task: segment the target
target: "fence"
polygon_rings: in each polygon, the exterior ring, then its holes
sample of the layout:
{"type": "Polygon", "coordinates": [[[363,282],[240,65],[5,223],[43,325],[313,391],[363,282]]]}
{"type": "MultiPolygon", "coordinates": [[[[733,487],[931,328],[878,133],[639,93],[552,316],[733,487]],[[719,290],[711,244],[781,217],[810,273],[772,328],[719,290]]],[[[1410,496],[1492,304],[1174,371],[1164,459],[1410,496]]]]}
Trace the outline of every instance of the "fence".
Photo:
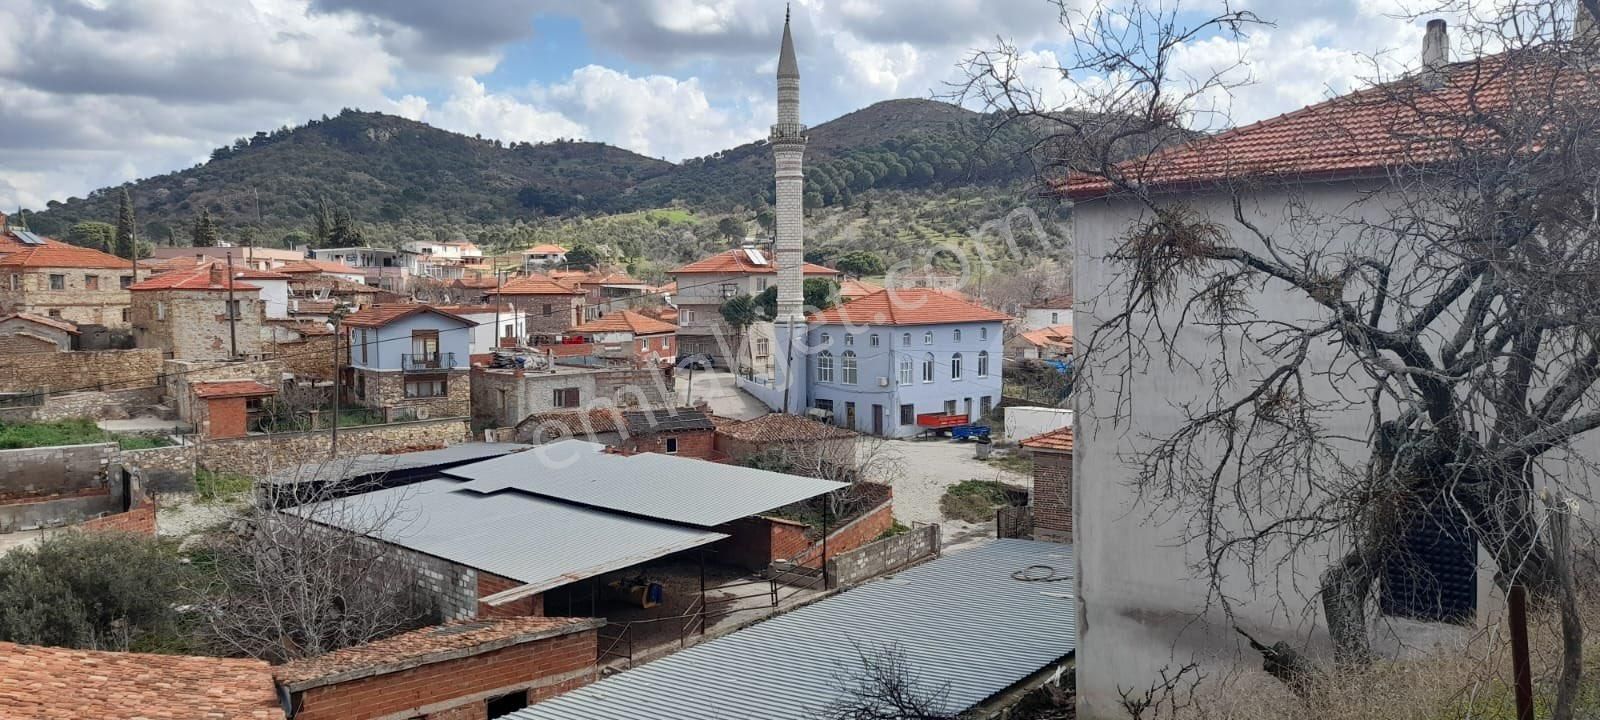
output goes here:
{"type": "Polygon", "coordinates": [[[1034,521],[1032,507],[1010,506],[1005,506],[996,509],[996,537],[1003,539],[1032,539],[1034,530],[1034,521]]]}

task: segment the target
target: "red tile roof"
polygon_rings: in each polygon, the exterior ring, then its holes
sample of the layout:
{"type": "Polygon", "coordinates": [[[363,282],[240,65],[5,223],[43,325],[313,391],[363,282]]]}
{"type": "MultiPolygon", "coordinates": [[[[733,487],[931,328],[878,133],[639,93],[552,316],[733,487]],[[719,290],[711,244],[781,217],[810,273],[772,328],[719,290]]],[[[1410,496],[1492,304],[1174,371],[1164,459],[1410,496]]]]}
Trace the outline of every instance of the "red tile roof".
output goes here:
{"type": "Polygon", "coordinates": [[[1024,308],[1033,309],[1070,309],[1073,307],[1074,299],[1071,294],[1060,294],[1040,301],[1027,303],[1023,305],[1024,308]]]}
{"type": "Polygon", "coordinates": [[[84,268],[133,269],[131,261],[94,249],[58,243],[39,246],[25,246],[14,251],[6,249],[4,256],[0,258],[0,267],[15,268],[84,268]]]}
{"type": "Polygon", "coordinates": [[[580,334],[626,332],[636,335],[653,335],[677,332],[678,326],[631,311],[622,310],[572,328],[569,332],[580,334]]]}
{"type": "Polygon", "coordinates": [[[313,292],[326,290],[334,294],[377,294],[383,292],[381,289],[361,283],[354,282],[337,277],[331,276],[301,274],[290,276],[290,286],[298,292],[313,292]]]}
{"type": "Polygon", "coordinates": [[[548,277],[537,275],[530,275],[505,282],[499,289],[491,289],[488,294],[513,295],[581,295],[586,294],[583,290],[554,280],[548,277]]]}
{"type": "MultiPolygon", "coordinates": [[[[759,256],[766,259],[765,263],[759,265],[752,262],[743,248],[725,251],[679,267],[668,272],[672,274],[686,273],[724,273],[769,274],[776,273],[776,267],[768,254],[758,249],[752,251],[759,256]]],[[[834,276],[840,275],[839,271],[811,263],[804,263],[802,269],[803,275],[834,276]]]]}
{"type": "Polygon", "coordinates": [[[382,327],[404,318],[424,313],[432,313],[458,322],[465,325],[477,325],[472,321],[429,305],[417,304],[375,304],[344,317],[342,325],[358,327],[382,327]]]}
{"type": "Polygon", "coordinates": [[[17,720],[75,720],[81,718],[136,718],[148,720],[190,720],[198,717],[222,720],[282,720],[284,713],[279,705],[270,665],[262,661],[252,660],[80,650],[0,643],[0,717],[17,720]]]}
{"type": "Polygon", "coordinates": [[[1039,434],[1025,439],[1020,442],[1021,446],[1032,449],[1048,451],[1069,453],[1073,452],[1073,430],[1070,426],[1039,434]]]}
{"type": "Polygon", "coordinates": [[[1070,353],[1073,347],[1073,328],[1069,325],[1058,325],[1020,333],[1018,338],[1036,347],[1047,347],[1054,346],[1063,348],[1065,352],[1070,353]]]}
{"type": "Polygon", "coordinates": [[[772,413],[752,420],[718,423],[716,433],[738,440],[752,442],[800,442],[859,437],[857,432],[805,417],[781,413],[772,413]]]}
{"type": "Polygon", "coordinates": [[[525,254],[564,254],[567,250],[557,245],[549,244],[540,244],[527,249],[522,252],[525,254]]]}
{"type": "Polygon", "coordinates": [[[499,281],[493,277],[464,277],[453,280],[450,284],[451,287],[470,289],[493,289],[499,285],[499,281]]]}
{"type": "MultiPolygon", "coordinates": [[[[1457,153],[1457,141],[1476,142],[1461,120],[1470,113],[1508,110],[1522,87],[1541,92],[1537,87],[1555,83],[1563,93],[1584,82],[1578,70],[1562,82],[1553,68],[1535,55],[1520,52],[1512,62],[1506,54],[1444,67],[1442,86],[1429,90],[1416,76],[1355,92],[1118,165],[1115,171],[1128,181],[1151,187],[1180,187],[1218,183],[1241,178],[1323,178],[1369,174],[1390,168],[1437,162],[1457,153]]],[[[1060,186],[1072,198],[1090,198],[1113,192],[1114,184],[1101,177],[1075,173],[1060,186]]]]}
{"type": "Polygon", "coordinates": [[[277,272],[292,274],[330,273],[341,274],[363,274],[363,269],[336,262],[313,259],[307,259],[289,263],[275,269],[277,272]]]}
{"type": "MultiPolygon", "coordinates": [[[[584,618],[524,616],[511,618],[456,621],[413,631],[304,660],[294,661],[278,667],[275,673],[277,680],[292,692],[396,672],[428,664],[470,656],[512,646],[589,630],[603,625],[603,620],[584,618]]],[[[472,670],[468,667],[462,667],[464,673],[472,670]]]]}
{"type": "MultiPolygon", "coordinates": [[[[203,259],[185,256],[181,256],[164,260],[141,262],[141,269],[149,269],[155,273],[164,273],[179,270],[190,270],[203,266],[217,265],[225,270],[227,265],[225,259],[209,258],[203,259]]],[[[240,263],[233,266],[233,277],[241,279],[289,280],[292,276],[273,271],[255,269],[240,263]]]]}
{"type": "Polygon", "coordinates": [[[206,399],[248,397],[256,397],[276,394],[276,390],[254,380],[230,380],[192,383],[191,387],[196,397],[206,399]]]}
{"type": "Polygon", "coordinates": [[[131,285],[128,289],[134,291],[173,290],[197,290],[224,291],[230,288],[236,291],[252,291],[259,290],[260,286],[234,279],[230,280],[226,275],[226,269],[214,263],[208,263],[181,270],[175,270],[160,274],[131,285]]]}
{"type": "MultiPolygon", "coordinates": [[[[37,246],[23,243],[19,237],[9,230],[0,230],[0,253],[6,253],[37,246]]],[[[40,236],[45,242],[45,246],[70,246],[69,244],[52,238],[40,236]]]]}
{"type": "Polygon", "coordinates": [[[55,328],[73,334],[80,334],[75,324],[64,320],[37,315],[30,313],[15,313],[7,315],[0,316],[0,322],[15,319],[26,321],[55,328]]]}
{"type": "Polygon", "coordinates": [[[840,282],[839,289],[839,294],[842,299],[853,300],[868,296],[885,289],[878,285],[851,278],[847,278],[840,282]]]}
{"type": "Polygon", "coordinates": [[[813,323],[869,325],[917,325],[1011,320],[1011,316],[995,311],[940,290],[916,288],[914,289],[886,290],[813,314],[808,320],[813,323]]]}

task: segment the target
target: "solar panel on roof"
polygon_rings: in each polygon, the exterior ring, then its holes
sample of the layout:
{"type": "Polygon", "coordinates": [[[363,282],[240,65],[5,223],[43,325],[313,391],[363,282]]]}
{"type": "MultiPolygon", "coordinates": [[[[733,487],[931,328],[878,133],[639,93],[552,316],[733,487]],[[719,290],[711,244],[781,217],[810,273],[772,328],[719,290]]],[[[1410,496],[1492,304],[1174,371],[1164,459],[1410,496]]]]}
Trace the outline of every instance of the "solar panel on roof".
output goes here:
{"type": "Polygon", "coordinates": [[[752,248],[743,248],[743,251],[753,265],[762,266],[767,264],[766,258],[759,250],[752,248]]]}
{"type": "Polygon", "coordinates": [[[32,245],[42,245],[46,244],[45,240],[31,231],[23,230],[14,230],[13,233],[23,244],[32,245]]]}

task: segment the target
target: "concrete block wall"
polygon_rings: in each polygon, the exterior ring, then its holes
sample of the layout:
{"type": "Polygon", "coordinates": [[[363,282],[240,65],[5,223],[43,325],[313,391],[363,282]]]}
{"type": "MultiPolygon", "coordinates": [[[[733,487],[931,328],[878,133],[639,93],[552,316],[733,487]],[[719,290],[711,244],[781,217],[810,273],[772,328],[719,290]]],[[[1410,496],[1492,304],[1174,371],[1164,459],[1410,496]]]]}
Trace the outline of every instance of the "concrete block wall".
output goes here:
{"type": "Polygon", "coordinates": [[[874,541],[848,552],[839,554],[828,562],[829,575],[838,586],[849,586],[889,573],[937,554],[940,548],[940,527],[934,524],[919,527],[905,533],[874,541]]]}
{"type": "Polygon", "coordinates": [[[0,502],[75,495],[88,491],[109,491],[107,470],[117,451],[116,443],[93,444],[17,449],[0,451],[0,502]]]}

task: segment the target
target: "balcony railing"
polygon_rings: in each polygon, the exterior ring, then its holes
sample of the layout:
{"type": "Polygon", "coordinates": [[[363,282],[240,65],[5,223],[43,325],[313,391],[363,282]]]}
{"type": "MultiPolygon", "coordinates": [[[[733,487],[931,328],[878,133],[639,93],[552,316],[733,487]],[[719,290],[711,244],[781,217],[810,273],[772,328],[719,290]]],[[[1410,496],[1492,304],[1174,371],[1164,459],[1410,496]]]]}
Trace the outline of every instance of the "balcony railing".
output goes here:
{"type": "Polygon", "coordinates": [[[453,369],[455,365],[455,353],[420,353],[402,354],[402,371],[407,372],[426,372],[453,369]]]}

